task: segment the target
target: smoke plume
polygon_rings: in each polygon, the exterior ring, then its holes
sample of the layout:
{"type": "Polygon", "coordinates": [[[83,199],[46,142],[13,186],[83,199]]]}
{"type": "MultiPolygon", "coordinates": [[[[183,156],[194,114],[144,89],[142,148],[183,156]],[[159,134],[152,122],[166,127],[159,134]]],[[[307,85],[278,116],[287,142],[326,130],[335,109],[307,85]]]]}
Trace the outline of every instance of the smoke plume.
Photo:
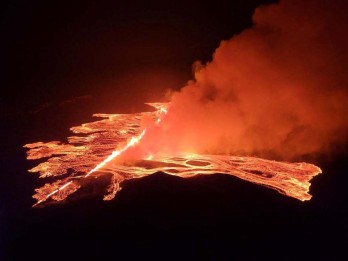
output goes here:
{"type": "Polygon", "coordinates": [[[348,108],[348,51],[348,26],[346,13],[347,7],[346,1],[296,0],[284,0],[279,3],[257,8],[253,16],[253,27],[221,43],[213,55],[212,61],[204,65],[199,62],[194,63],[195,79],[191,81],[178,92],[171,93],[171,107],[167,116],[159,126],[151,129],[143,142],[144,149],[155,152],[176,152],[180,151],[206,153],[218,153],[274,157],[289,160],[306,155],[329,152],[331,147],[347,139],[348,122],[347,118],[348,108]]]}

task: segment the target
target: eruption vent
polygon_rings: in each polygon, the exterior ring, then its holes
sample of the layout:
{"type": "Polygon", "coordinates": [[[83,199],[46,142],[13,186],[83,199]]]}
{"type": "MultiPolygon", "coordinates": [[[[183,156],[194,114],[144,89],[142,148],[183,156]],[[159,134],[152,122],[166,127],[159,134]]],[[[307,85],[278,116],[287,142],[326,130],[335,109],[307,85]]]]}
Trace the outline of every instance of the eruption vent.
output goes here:
{"type": "Polygon", "coordinates": [[[158,103],[151,104],[157,111],[131,114],[95,114],[94,116],[105,119],[70,128],[76,134],[84,134],[84,136],[72,136],[68,138],[68,145],[55,141],[46,143],[40,142],[25,145],[29,150],[27,154],[28,159],[34,159],[49,158],[41,164],[28,171],[33,172],[39,172],[41,178],[53,177],[58,181],[47,183],[42,187],[37,189],[34,196],[37,200],[36,205],[48,201],[60,201],[65,199],[71,194],[75,192],[82,186],[92,182],[94,178],[103,175],[112,175],[103,200],[111,200],[120,189],[120,183],[125,180],[143,177],[159,171],[184,178],[192,177],[200,174],[205,175],[217,173],[232,175],[248,181],[272,188],[283,194],[303,201],[312,198],[308,193],[311,179],[322,171],[318,167],[305,163],[291,163],[279,162],[250,157],[243,157],[220,155],[200,155],[189,153],[185,153],[174,155],[152,155],[136,149],[147,132],[161,124],[167,113],[167,105],[158,103]],[[142,122],[147,119],[147,128],[142,127],[142,122]]]}

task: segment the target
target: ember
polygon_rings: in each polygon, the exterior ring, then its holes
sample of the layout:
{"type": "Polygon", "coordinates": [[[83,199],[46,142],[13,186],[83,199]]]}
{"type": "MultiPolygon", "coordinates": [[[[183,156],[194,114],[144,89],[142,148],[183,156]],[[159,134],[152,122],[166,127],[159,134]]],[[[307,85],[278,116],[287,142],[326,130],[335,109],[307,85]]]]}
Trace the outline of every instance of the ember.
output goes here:
{"type": "Polygon", "coordinates": [[[40,178],[55,177],[57,181],[50,183],[46,183],[43,187],[36,189],[36,193],[33,197],[38,200],[34,206],[47,201],[60,201],[65,199],[86,183],[87,178],[91,176],[112,175],[104,200],[109,200],[114,198],[117,192],[121,189],[120,185],[122,181],[147,176],[159,171],[184,178],[188,178],[198,175],[205,175],[217,173],[232,175],[245,180],[272,188],[285,195],[304,201],[312,198],[309,193],[310,180],[321,172],[320,168],[306,163],[293,163],[279,162],[251,157],[243,157],[224,155],[205,155],[183,152],[176,155],[148,154],[132,160],[118,160],[126,153],[141,143],[142,139],[151,128],[160,124],[167,113],[167,104],[157,103],[150,103],[157,111],[131,114],[95,114],[94,116],[104,119],[71,128],[72,132],[81,136],[72,136],[68,138],[68,144],[63,144],[57,141],[32,143],[24,146],[29,149],[27,153],[27,159],[34,160],[44,158],[49,159],[28,171],[33,172],[39,172],[40,178]],[[151,123],[143,128],[142,123],[145,118],[151,119],[151,123]]]}

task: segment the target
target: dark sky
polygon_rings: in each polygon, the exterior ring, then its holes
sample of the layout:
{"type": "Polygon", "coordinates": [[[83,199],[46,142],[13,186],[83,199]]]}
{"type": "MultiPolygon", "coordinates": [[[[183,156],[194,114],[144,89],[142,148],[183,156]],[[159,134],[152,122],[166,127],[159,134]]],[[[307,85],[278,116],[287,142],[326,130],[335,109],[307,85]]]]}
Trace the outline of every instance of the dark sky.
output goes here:
{"type": "Polygon", "coordinates": [[[7,1],[1,3],[0,80],[1,153],[0,206],[0,260],[41,260],[59,258],[66,260],[104,260],[109,259],[129,260],[155,256],[161,260],[190,258],[194,260],[267,260],[300,260],[324,257],[328,260],[344,260],[341,254],[347,241],[346,176],[348,166],[344,155],[321,165],[325,174],[315,179],[310,193],[316,195],[310,203],[302,203],[267,189],[230,177],[213,176],[194,180],[185,180],[160,174],[125,185],[118,198],[109,203],[102,202],[98,197],[41,209],[31,209],[33,189],[45,183],[26,171],[37,163],[25,160],[24,144],[37,141],[64,140],[69,133],[69,127],[88,121],[92,113],[137,111],[143,102],[154,101],[162,97],[167,88],[178,89],[192,78],[191,67],[195,60],[209,61],[220,42],[251,26],[251,16],[255,7],[271,0],[232,1],[157,1],[7,1]],[[70,251],[73,255],[65,256],[70,251]]]}
{"type": "Polygon", "coordinates": [[[162,98],[167,88],[178,89],[191,79],[191,65],[195,60],[209,61],[214,51],[222,40],[230,37],[251,25],[251,16],[255,7],[269,1],[226,1],[205,3],[201,1],[156,1],[91,1],[74,1],[70,3],[63,1],[10,1],[2,5],[1,26],[1,87],[5,93],[0,97],[6,101],[0,103],[5,111],[9,112],[33,109],[43,103],[58,99],[64,100],[83,95],[89,95],[100,98],[102,103],[110,105],[109,109],[113,109],[112,104],[127,100],[132,104],[162,98]]]}

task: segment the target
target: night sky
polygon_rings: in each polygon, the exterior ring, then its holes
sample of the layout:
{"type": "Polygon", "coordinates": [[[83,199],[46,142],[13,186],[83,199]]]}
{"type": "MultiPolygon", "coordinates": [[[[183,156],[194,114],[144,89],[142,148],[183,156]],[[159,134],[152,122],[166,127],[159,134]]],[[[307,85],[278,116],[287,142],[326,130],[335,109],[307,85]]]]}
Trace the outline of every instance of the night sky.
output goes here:
{"type": "Polygon", "coordinates": [[[177,259],[189,260],[347,260],[348,256],[345,251],[348,241],[347,175],[348,169],[346,143],[337,153],[316,162],[325,173],[313,179],[310,192],[314,198],[308,202],[301,202],[273,191],[230,176],[217,175],[184,179],[157,173],[143,179],[124,182],[122,190],[112,202],[104,202],[96,191],[85,191],[86,197],[43,208],[31,208],[35,201],[32,197],[34,189],[46,183],[26,171],[37,164],[26,160],[24,144],[39,141],[64,140],[69,133],[69,127],[90,121],[93,113],[113,113],[136,112],[147,107],[142,103],[162,100],[168,89],[179,90],[192,76],[192,64],[196,61],[208,62],[221,41],[229,38],[252,25],[251,17],[256,6],[276,1],[200,1],[167,2],[127,1],[72,1],[6,1],[1,4],[0,31],[1,71],[0,120],[1,124],[0,237],[0,260],[130,260],[142,258],[165,260],[177,259]]]}

